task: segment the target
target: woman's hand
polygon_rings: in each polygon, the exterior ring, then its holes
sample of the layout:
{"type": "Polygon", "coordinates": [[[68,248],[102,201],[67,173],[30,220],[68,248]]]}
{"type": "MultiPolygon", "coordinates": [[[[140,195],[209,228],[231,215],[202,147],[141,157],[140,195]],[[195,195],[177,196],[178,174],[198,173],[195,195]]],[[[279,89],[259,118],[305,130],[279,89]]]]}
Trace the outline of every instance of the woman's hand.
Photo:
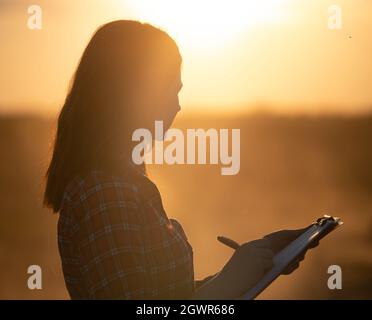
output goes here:
{"type": "MultiPolygon", "coordinates": [[[[286,247],[289,243],[293,241],[309,228],[303,228],[305,229],[289,230],[283,230],[272,233],[265,236],[264,239],[269,240],[272,251],[276,254],[286,247]]],[[[305,251],[295,262],[287,267],[283,274],[288,275],[290,274],[298,268],[301,261],[303,261],[305,257],[307,251],[305,251]]],[[[308,249],[318,246],[319,242],[314,242],[308,249]]]]}
{"type": "Polygon", "coordinates": [[[270,247],[270,241],[267,239],[261,239],[242,244],[234,253],[218,275],[219,280],[222,281],[225,293],[227,299],[233,299],[238,297],[254,286],[273,265],[273,261],[272,261],[274,254],[270,247]]]}
{"type": "MultiPolygon", "coordinates": [[[[262,239],[257,240],[242,244],[234,253],[230,259],[219,273],[199,288],[192,297],[194,299],[233,299],[238,298],[250,289],[260,281],[267,271],[271,269],[273,265],[273,258],[275,254],[279,252],[304,232],[307,228],[295,230],[284,230],[275,232],[267,235],[262,239]]],[[[299,267],[299,262],[303,260],[306,252],[300,256],[298,260],[286,269],[282,274],[289,274],[299,267]]],[[[318,246],[318,242],[313,244],[310,248],[318,246]]]]}

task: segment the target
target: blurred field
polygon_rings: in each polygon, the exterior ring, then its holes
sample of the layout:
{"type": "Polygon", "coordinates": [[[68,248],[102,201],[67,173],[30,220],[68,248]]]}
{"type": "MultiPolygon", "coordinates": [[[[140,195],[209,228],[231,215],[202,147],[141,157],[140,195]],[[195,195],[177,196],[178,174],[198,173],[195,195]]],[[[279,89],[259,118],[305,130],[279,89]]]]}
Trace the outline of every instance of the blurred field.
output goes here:
{"type": "MultiPolygon", "coordinates": [[[[224,247],[215,240],[217,235],[229,236],[238,241],[252,240],[277,229],[304,227],[319,216],[327,213],[343,217],[345,225],[325,239],[318,248],[308,254],[300,269],[290,276],[283,276],[262,294],[259,298],[280,299],[339,299],[372,298],[372,150],[371,146],[372,128],[372,116],[351,117],[331,116],[316,117],[252,115],[248,116],[225,117],[221,116],[215,118],[208,116],[180,117],[174,126],[188,128],[241,128],[241,170],[237,176],[220,176],[220,166],[149,166],[150,176],[157,184],[162,194],[167,214],[178,219],[182,223],[194,250],[196,276],[199,278],[218,271],[231,254],[231,249],[224,247]],[[327,288],[327,267],[333,264],[341,265],[343,272],[343,290],[331,291],[327,288]]],[[[4,117],[0,121],[0,151],[0,298],[5,299],[61,299],[68,298],[64,285],[56,242],[56,224],[58,217],[43,209],[41,203],[43,183],[43,175],[47,165],[54,126],[54,121],[33,117],[4,117]],[[43,269],[43,290],[31,291],[26,288],[27,266],[38,263],[43,269]]]]}

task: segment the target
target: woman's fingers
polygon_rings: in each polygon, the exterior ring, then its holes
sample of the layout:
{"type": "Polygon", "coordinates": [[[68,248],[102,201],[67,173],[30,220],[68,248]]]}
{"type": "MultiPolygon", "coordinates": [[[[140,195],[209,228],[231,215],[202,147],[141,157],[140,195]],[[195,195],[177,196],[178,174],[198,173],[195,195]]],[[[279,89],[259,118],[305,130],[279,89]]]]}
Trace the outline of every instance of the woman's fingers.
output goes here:
{"type": "Polygon", "coordinates": [[[273,260],[271,259],[264,258],[260,259],[260,262],[263,269],[264,270],[266,271],[271,269],[273,266],[273,260]]]}
{"type": "Polygon", "coordinates": [[[263,271],[265,272],[269,270],[273,267],[273,260],[274,254],[272,250],[267,248],[254,248],[251,252],[256,258],[261,266],[263,271]]]}
{"type": "Polygon", "coordinates": [[[278,231],[267,235],[263,238],[269,240],[271,247],[275,252],[279,252],[298,236],[301,232],[300,230],[281,230],[283,231],[278,231]]]}
{"type": "Polygon", "coordinates": [[[252,253],[257,256],[260,257],[268,259],[273,259],[274,255],[274,253],[271,249],[265,248],[256,248],[252,250],[252,253]]]}
{"type": "Polygon", "coordinates": [[[296,260],[298,262],[303,261],[305,259],[306,251],[300,255],[296,260]]]}
{"type": "Polygon", "coordinates": [[[258,239],[241,245],[238,250],[250,261],[258,266],[261,271],[265,272],[273,267],[273,262],[274,252],[271,250],[270,243],[267,239],[258,239]]]}
{"type": "MultiPolygon", "coordinates": [[[[266,236],[262,239],[255,240],[247,243],[242,244],[240,249],[244,251],[245,249],[250,254],[257,257],[257,262],[265,272],[273,267],[273,259],[276,253],[280,251],[291,242],[308,229],[306,228],[302,229],[294,230],[286,230],[275,232],[266,236]]],[[[298,256],[296,260],[284,270],[282,274],[286,275],[290,274],[299,268],[300,262],[304,260],[307,250],[298,256]]],[[[311,244],[308,249],[314,248],[319,245],[318,241],[311,244]]]]}
{"type": "Polygon", "coordinates": [[[259,248],[270,248],[271,246],[270,240],[268,239],[262,238],[264,239],[260,239],[254,240],[250,242],[246,243],[248,245],[252,247],[259,248]]]}
{"type": "Polygon", "coordinates": [[[282,274],[287,275],[291,274],[293,272],[297,269],[299,268],[299,263],[297,263],[299,262],[295,263],[291,265],[284,270],[282,274]]]}
{"type": "Polygon", "coordinates": [[[317,241],[313,242],[311,245],[310,243],[309,249],[317,247],[319,245],[319,241],[317,241]]]}
{"type": "MultiPolygon", "coordinates": [[[[305,227],[305,228],[293,230],[283,230],[274,232],[267,235],[263,238],[270,241],[271,247],[275,253],[278,253],[307,230],[310,227],[305,227]]],[[[315,242],[314,246],[318,245],[315,242]]]]}

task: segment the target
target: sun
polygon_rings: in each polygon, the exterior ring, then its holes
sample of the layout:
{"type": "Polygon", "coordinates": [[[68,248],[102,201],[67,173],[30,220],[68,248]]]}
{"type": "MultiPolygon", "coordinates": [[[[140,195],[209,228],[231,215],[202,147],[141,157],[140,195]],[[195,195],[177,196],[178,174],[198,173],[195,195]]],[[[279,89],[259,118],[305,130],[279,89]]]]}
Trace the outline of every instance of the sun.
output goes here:
{"type": "Polygon", "coordinates": [[[177,39],[181,46],[191,47],[212,47],[223,44],[235,35],[253,25],[264,23],[272,23],[281,18],[281,13],[280,6],[285,0],[173,0],[128,0],[129,6],[135,15],[139,20],[151,23],[167,31],[177,39]]]}

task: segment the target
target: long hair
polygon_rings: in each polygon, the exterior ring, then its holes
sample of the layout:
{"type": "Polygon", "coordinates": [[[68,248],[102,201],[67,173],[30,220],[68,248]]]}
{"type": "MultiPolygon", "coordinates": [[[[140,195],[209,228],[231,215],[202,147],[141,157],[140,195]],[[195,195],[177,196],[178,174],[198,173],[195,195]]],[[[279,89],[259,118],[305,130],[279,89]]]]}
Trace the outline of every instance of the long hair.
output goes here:
{"type": "Polygon", "coordinates": [[[176,44],[165,32],[150,25],[134,21],[119,20],[109,23],[99,28],[90,41],[83,54],[71,83],[70,89],[59,116],[52,158],[46,174],[46,187],[44,197],[44,204],[55,212],[60,211],[64,190],[68,184],[75,176],[94,169],[113,170],[117,166],[119,161],[129,161],[133,145],[131,139],[131,134],[135,128],[145,127],[156,118],[156,106],[141,103],[150,88],[161,91],[175,74],[179,71],[181,58],[176,44]]]}

